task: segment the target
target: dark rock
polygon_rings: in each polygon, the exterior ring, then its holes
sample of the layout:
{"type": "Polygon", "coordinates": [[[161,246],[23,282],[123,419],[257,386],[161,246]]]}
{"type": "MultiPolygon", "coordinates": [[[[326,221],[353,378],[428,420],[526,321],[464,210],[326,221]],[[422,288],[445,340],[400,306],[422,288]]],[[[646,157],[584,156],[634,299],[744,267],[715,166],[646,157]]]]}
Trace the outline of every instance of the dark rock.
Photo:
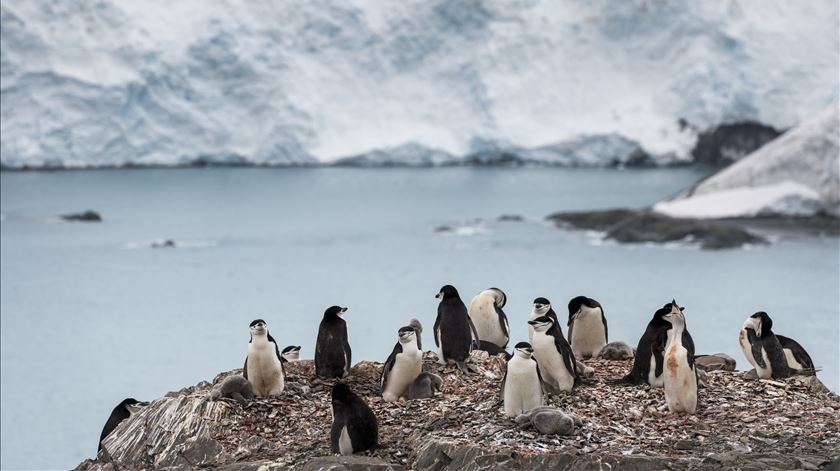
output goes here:
{"type": "Polygon", "coordinates": [[[602,348],[597,357],[608,360],[626,360],[634,358],[635,350],[623,341],[615,341],[607,344],[602,348]]]}
{"type": "Polygon", "coordinates": [[[674,445],[675,450],[691,450],[697,447],[698,443],[693,440],[678,440],[674,445]]]}
{"type": "Polygon", "coordinates": [[[60,216],[63,220],[67,221],[86,222],[101,222],[103,217],[97,212],[92,210],[88,210],[81,213],[72,213],[64,214],[60,216]]]}
{"type": "Polygon", "coordinates": [[[151,247],[154,248],[172,248],[176,247],[175,241],[171,239],[165,239],[167,240],[159,241],[154,241],[151,243],[151,247]]]}
{"type": "Polygon", "coordinates": [[[736,365],[736,360],[730,356],[724,353],[714,353],[716,354],[704,355],[695,355],[695,364],[705,371],[716,371],[720,370],[725,371],[735,371],[736,365]]]}
{"type": "Polygon", "coordinates": [[[568,227],[605,232],[606,238],[623,243],[646,243],[691,242],[698,243],[704,249],[719,249],[740,247],[746,244],[761,244],[768,243],[765,239],[733,224],[729,224],[720,221],[678,218],[673,218],[644,209],[639,210],[624,209],[560,213],[551,214],[546,218],[560,227],[568,227]]]}
{"type": "Polygon", "coordinates": [[[434,232],[439,233],[450,233],[454,231],[454,228],[448,225],[439,225],[434,228],[434,232]]]}
{"type": "Polygon", "coordinates": [[[779,136],[782,132],[771,127],[755,122],[739,122],[741,123],[724,124],[700,134],[697,142],[692,152],[693,159],[695,163],[714,165],[728,164],[738,160],[779,136]]]}
{"type": "Polygon", "coordinates": [[[500,222],[522,222],[526,219],[523,216],[514,214],[504,214],[500,216],[496,219],[500,222]]]}

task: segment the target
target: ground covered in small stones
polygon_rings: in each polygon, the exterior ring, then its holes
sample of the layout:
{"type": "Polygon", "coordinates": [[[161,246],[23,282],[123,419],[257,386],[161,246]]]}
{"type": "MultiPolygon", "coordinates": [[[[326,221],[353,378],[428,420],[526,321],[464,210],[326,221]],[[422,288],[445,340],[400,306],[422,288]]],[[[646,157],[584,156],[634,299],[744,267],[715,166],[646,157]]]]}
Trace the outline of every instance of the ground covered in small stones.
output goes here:
{"type": "MultiPolygon", "coordinates": [[[[379,394],[380,363],[359,362],[344,381],[372,407],[379,421],[381,449],[368,453],[390,463],[412,464],[421,445],[432,440],[478,446],[488,451],[520,454],[637,455],[700,458],[715,456],[774,453],[819,457],[802,463],[802,467],[818,466],[840,455],[840,400],[834,393],[813,391],[813,382],[803,376],[777,381],[746,379],[743,372],[709,371],[708,388],[700,390],[697,414],[676,416],[664,410],[664,391],[643,386],[625,386],[610,384],[604,380],[621,377],[630,369],[631,361],[586,360],[596,374],[570,394],[550,397],[550,404],[579,416],[584,423],[571,436],[542,436],[531,430],[522,430],[501,413],[500,385],[504,370],[504,359],[481,352],[473,352],[470,376],[436,363],[431,352],[424,355],[424,370],[438,373],[444,380],[442,391],[433,399],[384,403],[379,394]]],[[[235,460],[269,459],[278,464],[302,463],[316,456],[330,455],[329,430],[331,424],[330,391],[333,382],[315,378],[311,360],[287,364],[287,388],[281,398],[258,398],[245,407],[230,403],[213,436],[235,460]]],[[[231,372],[219,375],[213,382],[219,382],[231,372]]]]}

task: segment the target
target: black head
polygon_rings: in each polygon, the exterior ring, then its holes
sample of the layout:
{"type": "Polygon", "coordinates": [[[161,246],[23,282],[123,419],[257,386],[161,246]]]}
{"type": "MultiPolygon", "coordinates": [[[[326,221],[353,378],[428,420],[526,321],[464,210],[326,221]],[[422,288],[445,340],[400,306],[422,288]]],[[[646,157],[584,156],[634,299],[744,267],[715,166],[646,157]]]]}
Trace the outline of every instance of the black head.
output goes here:
{"type": "Polygon", "coordinates": [[[149,405],[149,402],[139,401],[133,398],[126,398],[116,407],[122,407],[130,414],[137,412],[141,408],[149,405]]]}
{"type": "Polygon", "coordinates": [[[552,318],[544,315],[528,321],[528,324],[532,326],[536,331],[540,332],[549,330],[553,326],[554,322],[552,318]]]}
{"type": "Polygon", "coordinates": [[[352,398],[354,394],[346,384],[338,382],[334,385],[331,392],[331,397],[333,402],[337,402],[346,403],[352,398]]]}
{"type": "Polygon", "coordinates": [[[256,319],[250,323],[250,328],[253,328],[258,325],[261,324],[265,327],[266,323],[263,319],[256,319]]]}
{"type": "Polygon", "coordinates": [[[250,325],[250,333],[252,337],[255,335],[259,336],[266,335],[268,331],[266,322],[261,319],[257,319],[252,321],[250,325]]]}
{"type": "Polygon", "coordinates": [[[595,300],[591,298],[584,296],[577,296],[569,301],[568,307],[568,311],[570,315],[577,313],[579,309],[583,306],[590,308],[600,307],[600,304],[595,300]]]}
{"type": "Polygon", "coordinates": [[[299,351],[301,350],[301,346],[295,346],[291,345],[284,348],[281,353],[283,353],[283,354],[295,351],[299,351]]]}
{"type": "Polygon", "coordinates": [[[348,308],[346,307],[334,306],[330,306],[324,313],[324,319],[330,318],[341,317],[346,312],[348,308]]]}
{"type": "Polygon", "coordinates": [[[762,338],[772,333],[773,322],[769,315],[763,311],[759,311],[754,314],[745,322],[744,327],[752,327],[755,331],[757,336],[762,338]]]}
{"type": "Polygon", "coordinates": [[[435,297],[443,300],[455,298],[459,298],[459,294],[455,287],[451,285],[446,285],[441,288],[439,292],[435,297]]]}
{"type": "Polygon", "coordinates": [[[533,305],[534,309],[538,313],[544,313],[551,309],[551,305],[550,301],[546,298],[542,297],[537,297],[539,298],[534,299],[533,305]]]}
{"type": "Polygon", "coordinates": [[[532,348],[531,344],[527,342],[518,342],[514,347],[516,349],[521,349],[519,348],[528,349],[532,348]]]}

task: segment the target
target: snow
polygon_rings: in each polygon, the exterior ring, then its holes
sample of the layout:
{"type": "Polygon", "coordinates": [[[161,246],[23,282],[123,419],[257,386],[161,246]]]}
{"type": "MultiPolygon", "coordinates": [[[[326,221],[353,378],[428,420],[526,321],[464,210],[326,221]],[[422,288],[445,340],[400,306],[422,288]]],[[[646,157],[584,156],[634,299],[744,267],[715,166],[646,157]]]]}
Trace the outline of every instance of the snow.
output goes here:
{"type": "Polygon", "coordinates": [[[130,164],[176,165],[194,161],[306,164],[383,151],[371,158],[388,161],[387,149],[433,149],[425,158],[411,150],[389,159],[461,159],[476,151],[473,142],[502,142],[501,148],[522,150],[524,160],[547,159],[551,164],[596,165],[621,163],[629,147],[637,146],[659,164],[686,160],[696,137],[692,128],[681,129],[677,122],[682,117],[698,129],[740,120],[755,120],[784,130],[838,98],[838,4],[833,0],[790,2],[786,0],[652,1],[409,0],[399,2],[316,0],[133,1],[55,2],[44,0],[8,0],[0,4],[1,120],[0,160],[4,166],[102,166],[130,164]]]}
{"type": "Polygon", "coordinates": [[[810,119],[737,162],[706,179],[681,194],[655,205],[653,210],[675,217],[712,218],[733,217],[750,217],[770,214],[807,216],[822,213],[840,215],[840,105],[833,104],[810,119]]]}

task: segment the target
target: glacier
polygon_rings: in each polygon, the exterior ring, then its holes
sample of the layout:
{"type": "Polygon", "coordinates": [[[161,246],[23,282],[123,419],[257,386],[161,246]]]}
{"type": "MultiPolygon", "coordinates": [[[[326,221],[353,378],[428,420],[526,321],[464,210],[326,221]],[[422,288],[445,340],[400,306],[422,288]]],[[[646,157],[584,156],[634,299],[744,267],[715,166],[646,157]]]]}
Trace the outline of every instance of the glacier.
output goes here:
{"type": "Polygon", "coordinates": [[[309,165],[338,162],[346,165],[488,163],[514,160],[564,165],[668,164],[688,161],[697,131],[739,121],[753,121],[788,130],[838,98],[838,6],[835,0],[792,2],[785,0],[658,1],[420,0],[391,1],[337,0],[93,1],[4,0],[0,6],[0,158],[3,168],[216,164],[309,165]]]}
{"type": "Polygon", "coordinates": [[[707,178],[680,194],[654,205],[653,210],[673,217],[714,218],[769,216],[808,216],[819,215],[840,216],[840,104],[836,103],[742,159],[707,178]]]}

